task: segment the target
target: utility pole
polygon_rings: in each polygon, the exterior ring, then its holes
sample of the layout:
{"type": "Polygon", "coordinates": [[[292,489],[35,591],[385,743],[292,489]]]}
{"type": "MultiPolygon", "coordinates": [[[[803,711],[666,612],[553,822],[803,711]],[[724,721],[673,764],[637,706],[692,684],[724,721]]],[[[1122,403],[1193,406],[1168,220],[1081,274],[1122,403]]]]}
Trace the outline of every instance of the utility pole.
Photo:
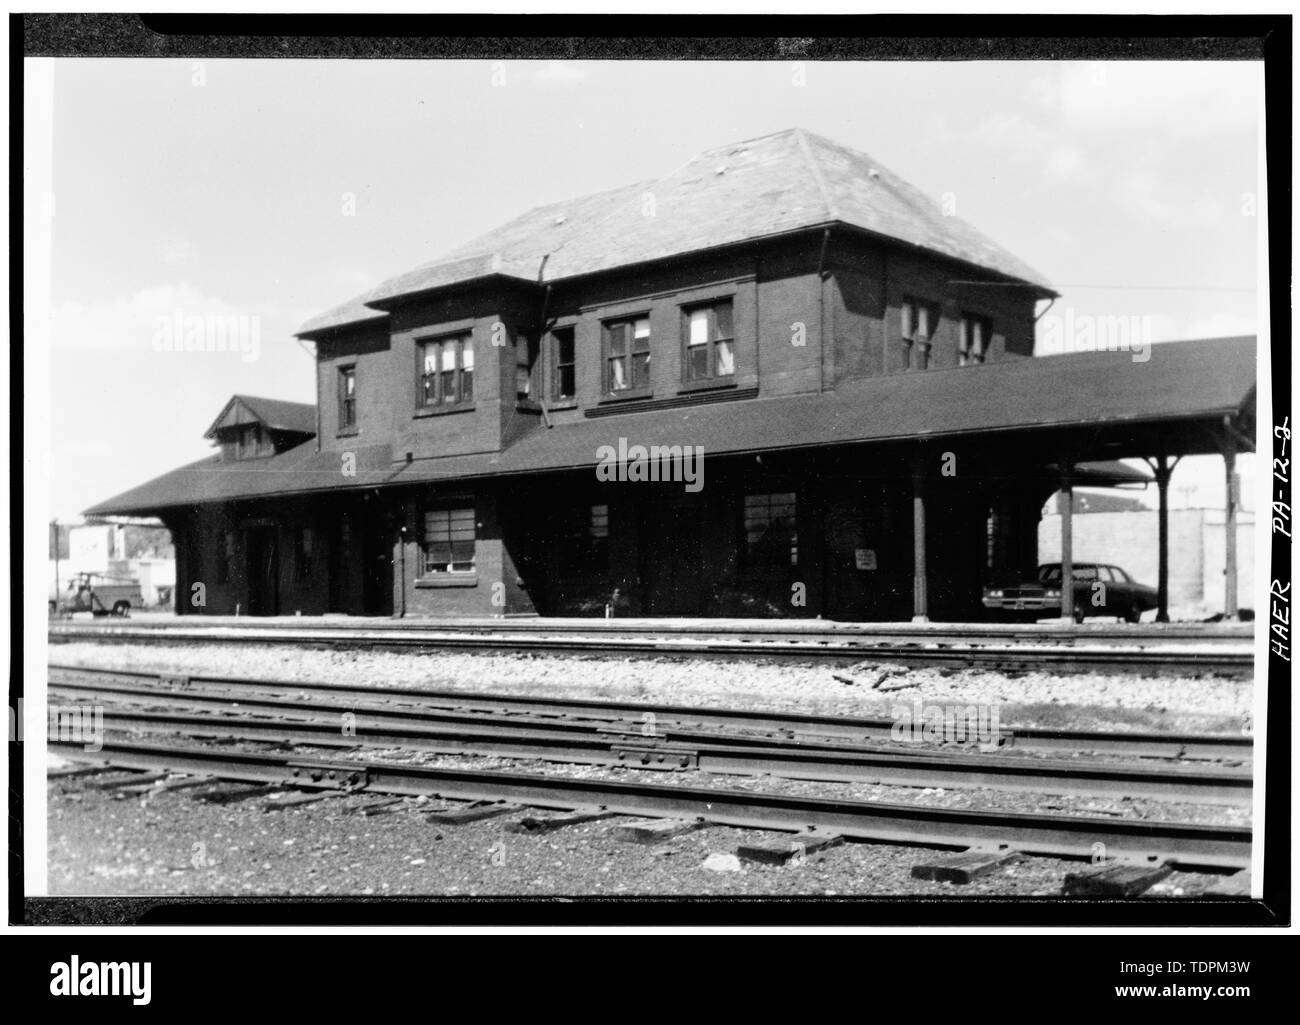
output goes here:
{"type": "Polygon", "coordinates": [[[53,534],[55,569],[55,594],[54,599],[55,603],[54,612],[57,617],[59,610],[59,603],[61,599],[60,578],[60,550],[58,521],[55,517],[51,522],[51,526],[53,534]]]}

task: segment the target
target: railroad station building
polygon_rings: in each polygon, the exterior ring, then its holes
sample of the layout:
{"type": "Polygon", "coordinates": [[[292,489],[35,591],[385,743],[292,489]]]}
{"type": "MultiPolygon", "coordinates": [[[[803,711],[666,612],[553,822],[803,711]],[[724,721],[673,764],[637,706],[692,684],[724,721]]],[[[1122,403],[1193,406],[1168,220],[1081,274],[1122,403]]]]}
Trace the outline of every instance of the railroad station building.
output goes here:
{"type": "MultiPolygon", "coordinates": [[[[1127,349],[1034,357],[1035,320],[1057,296],[1046,279],[868,156],[798,129],[709,150],[667,176],[536,209],[305,323],[298,336],[315,345],[316,405],[234,396],[208,429],[215,453],[95,506],[88,515],[156,515],[171,529],[177,550],[176,612],[186,614],[797,616],[845,620],[980,619],[983,585],[1036,569],[1041,507],[1054,491],[1145,479],[1119,459],[1148,458],[1163,502],[1173,461],[1184,455],[1222,453],[1229,482],[1236,452],[1254,450],[1255,339],[1218,339],[1127,349]]],[[[1070,559],[1066,516],[1062,562],[1070,559]]]]}

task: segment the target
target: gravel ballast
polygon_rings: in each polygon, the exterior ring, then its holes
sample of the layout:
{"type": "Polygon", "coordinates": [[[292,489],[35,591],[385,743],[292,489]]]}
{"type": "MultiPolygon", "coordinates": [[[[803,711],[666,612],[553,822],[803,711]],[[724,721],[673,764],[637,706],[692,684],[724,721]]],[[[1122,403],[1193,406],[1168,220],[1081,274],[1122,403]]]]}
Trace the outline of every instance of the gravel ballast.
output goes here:
{"type": "MultiPolygon", "coordinates": [[[[912,879],[911,868],[937,852],[881,844],[848,843],[786,866],[732,865],[737,845],[771,840],[774,834],[712,826],[646,848],[611,838],[614,819],[575,825],[540,835],[507,833],[504,818],[452,827],[428,823],[419,812],[435,805],[410,799],[373,818],[358,813],[377,797],[354,794],[267,813],[262,798],[222,805],[195,800],[195,790],[127,797],[68,778],[49,785],[49,881],[52,894],[278,894],[486,896],[539,895],[724,895],[817,896],[1055,895],[1079,862],[1030,857],[964,886],[912,879]]],[[[211,645],[102,645],[80,642],[51,645],[51,663],[139,671],[379,685],[880,717],[913,702],[998,705],[1002,724],[1105,729],[1241,732],[1251,706],[1251,681],[959,671],[865,663],[850,667],[808,663],[442,652],[424,654],[211,645]]],[[[1133,800],[1065,797],[995,791],[833,784],[428,755],[370,750],[358,753],[320,752],[325,758],[360,757],[461,767],[940,806],[1245,825],[1245,809],[1133,800]]],[[[1175,872],[1152,893],[1194,896],[1214,878],[1175,872]]]]}
{"type": "Polygon", "coordinates": [[[849,667],[812,663],[447,652],[422,654],[218,645],[104,645],[76,642],[51,645],[50,662],[141,671],[161,671],[365,685],[422,686],[439,689],[612,699],[843,715],[890,716],[896,707],[917,702],[999,705],[1002,725],[1240,733],[1251,712],[1252,681],[1236,679],[1125,676],[1034,672],[1018,674],[867,663],[849,667]]]}

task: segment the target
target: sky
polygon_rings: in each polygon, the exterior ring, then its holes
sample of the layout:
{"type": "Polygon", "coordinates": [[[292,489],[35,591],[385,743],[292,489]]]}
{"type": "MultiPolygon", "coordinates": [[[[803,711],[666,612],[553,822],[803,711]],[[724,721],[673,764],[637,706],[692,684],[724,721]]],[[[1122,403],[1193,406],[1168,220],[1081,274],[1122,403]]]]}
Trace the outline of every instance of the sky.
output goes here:
{"type": "MultiPolygon", "coordinates": [[[[314,402],[313,356],[292,334],[308,319],[535,206],[667,173],[703,150],[797,126],[871,154],[1045,275],[1062,294],[1040,325],[1039,352],[1071,344],[1068,330],[1099,316],[1124,316],[1156,342],[1255,332],[1261,71],[1258,64],[979,62],[876,63],[109,60],[54,60],[50,185],[28,191],[28,226],[49,229],[50,513],[63,518],[211,451],[202,434],[234,392],[314,402]],[[160,338],[176,316],[248,316],[243,352],[168,352],[160,338]]],[[[1222,463],[1209,457],[1182,463],[1173,480],[1173,505],[1222,505],[1222,463]]]]}

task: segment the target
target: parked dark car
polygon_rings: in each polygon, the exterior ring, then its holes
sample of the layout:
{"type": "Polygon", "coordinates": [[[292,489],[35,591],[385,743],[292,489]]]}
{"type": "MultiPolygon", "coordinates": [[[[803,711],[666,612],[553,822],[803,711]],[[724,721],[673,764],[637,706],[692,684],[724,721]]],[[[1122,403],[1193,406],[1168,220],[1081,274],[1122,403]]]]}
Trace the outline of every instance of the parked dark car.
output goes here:
{"type": "MultiPolygon", "coordinates": [[[[1143,612],[1157,607],[1157,593],[1155,589],[1136,582],[1125,570],[1110,564],[1075,563],[1073,567],[1074,619],[1079,623],[1089,616],[1116,616],[1132,623],[1138,622],[1143,612]]],[[[1060,616],[1062,570],[1059,562],[1039,565],[1036,579],[1004,585],[992,585],[984,589],[982,603],[992,618],[1033,619],[1060,616]]]]}

